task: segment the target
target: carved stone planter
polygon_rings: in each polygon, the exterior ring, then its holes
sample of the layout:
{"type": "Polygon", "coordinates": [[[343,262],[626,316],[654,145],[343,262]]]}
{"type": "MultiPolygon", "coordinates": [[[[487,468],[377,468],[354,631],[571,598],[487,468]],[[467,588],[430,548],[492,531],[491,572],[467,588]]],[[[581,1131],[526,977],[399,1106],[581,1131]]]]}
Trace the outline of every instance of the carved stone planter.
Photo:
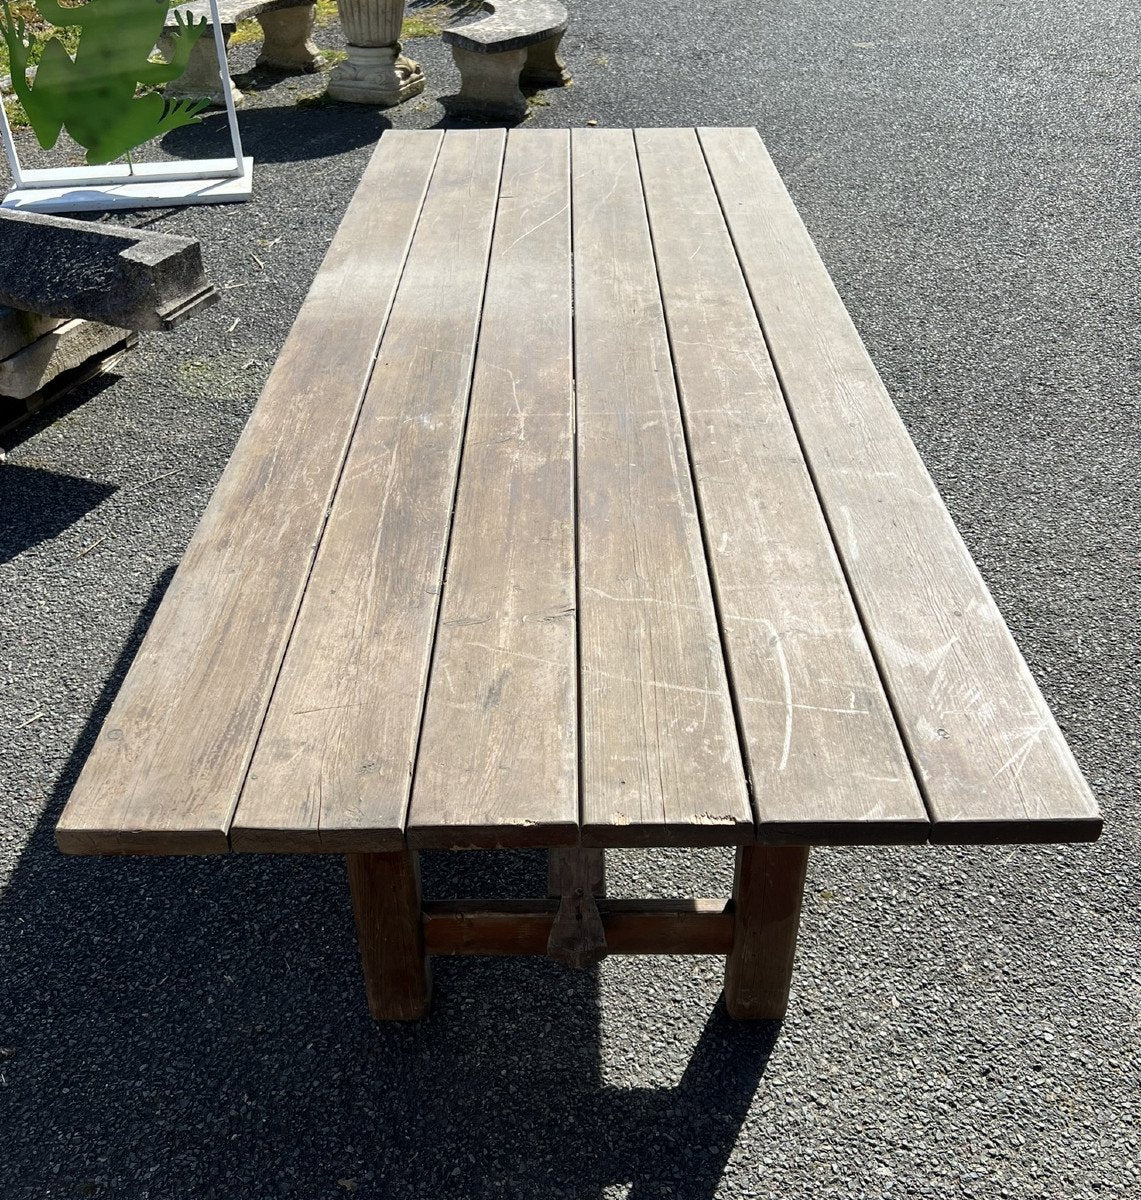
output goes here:
{"type": "Polygon", "coordinates": [[[424,77],[419,65],[401,54],[399,38],[404,12],[404,0],[337,0],[343,32],[347,42],[348,58],[334,69],[328,88],[329,95],[338,100],[384,106],[396,105],[420,93],[424,86],[424,77]]]}

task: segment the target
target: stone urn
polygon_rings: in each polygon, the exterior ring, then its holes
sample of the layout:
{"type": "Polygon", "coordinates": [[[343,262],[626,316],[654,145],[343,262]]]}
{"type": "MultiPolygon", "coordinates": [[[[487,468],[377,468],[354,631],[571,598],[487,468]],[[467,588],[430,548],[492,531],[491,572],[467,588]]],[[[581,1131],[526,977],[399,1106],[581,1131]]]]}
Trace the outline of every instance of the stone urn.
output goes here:
{"type": "Polygon", "coordinates": [[[422,92],[425,78],[419,65],[401,54],[400,34],[404,13],[404,0],[336,0],[341,23],[347,43],[348,58],[332,72],[327,93],[337,100],[384,106],[396,105],[422,92]]]}

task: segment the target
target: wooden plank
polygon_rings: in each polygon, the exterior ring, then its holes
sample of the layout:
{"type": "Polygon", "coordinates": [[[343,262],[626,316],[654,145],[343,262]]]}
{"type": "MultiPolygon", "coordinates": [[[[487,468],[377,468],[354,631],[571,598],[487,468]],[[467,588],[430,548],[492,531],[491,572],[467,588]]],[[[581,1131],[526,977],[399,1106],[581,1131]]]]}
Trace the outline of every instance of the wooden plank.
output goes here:
{"type": "Polygon", "coordinates": [[[436,618],[503,154],[503,130],[477,130],[446,134],[326,530],[231,831],[234,850],[380,851],[400,848],[436,618]]]}
{"type": "Polygon", "coordinates": [[[421,908],[420,877],[417,853],[399,851],[384,853],[352,853],[345,856],[370,1013],[375,1020],[416,1020],[423,1016],[429,1007],[432,981],[426,960],[421,908]]]}
{"type": "MultiPolygon", "coordinates": [[[[729,954],[733,943],[733,915],[731,905],[719,899],[642,900],[632,899],[599,899],[597,903],[602,920],[609,954],[729,954]]],[[[546,955],[551,928],[558,909],[558,900],[525,900],[503,901],[467,900],[422,903],[425,940],[428,955],[546,955]]]]}
{"type": "Polygon", "coordinates": [[[636,140],[673,357],[732,686],[743,735],[761,841],[822,844],[925,840],[930,824],[818,503],[694,130],[638,130],[636,140]]]}
{"type": "Polygon", "coordinates": [[[738,848],[734,884],[734,941],[726,962],[725,999],[727,1012],[735,1019],[780,1020],[787,1010],[809,852],[808,846],[759,846],[738,848]]]}
{"type": "Polygon", "coordinates": [[[572,135],[572,200],[575,258],[575,334],[578,411],[579,603],[583,844],[606,846],[733,844],[752,840],[755,835],[713,606],[669,353],[633,138],[627,130],[575,130],[572,135]]]}
{"type": "Polygon", "coordinates": [[[439,150],[440,134],[390,132],[382,138],[267,383],[114,704],[57,828],[57,844],[68,853],[209,853],[227,850],[226,831],[301,598],[316,546],[439,150]],[[317,351],[335,329],[336,353],[317,351]]]}
{"type": "Polygon", "coordinates": [[[605,880],[606,874],[605,851],[601,849],[585,849],[576,847],[569,849],[550,849],[548,857],[548,897],[559,898],[579,887],[592,895],[601,896],[605,894],[605,880]]]}
{"type": "Polygon", "coordinates": [[[566,131],[530,130],[509,133],[486,292],[444,596],[407,827],[408,845],[440,848],[574,845],[578,836],[573,440],[571,326],[569,135],[566,131]]]}
{"type": "Polygon", "coordinates": [[[754,130],[701,130],[700,137],[732,236],[861,617],[932,816],[933,842],[1092,840],[1102,828],[1098,810],[1062,735],[887,394],[780,178],[754,130]]]}

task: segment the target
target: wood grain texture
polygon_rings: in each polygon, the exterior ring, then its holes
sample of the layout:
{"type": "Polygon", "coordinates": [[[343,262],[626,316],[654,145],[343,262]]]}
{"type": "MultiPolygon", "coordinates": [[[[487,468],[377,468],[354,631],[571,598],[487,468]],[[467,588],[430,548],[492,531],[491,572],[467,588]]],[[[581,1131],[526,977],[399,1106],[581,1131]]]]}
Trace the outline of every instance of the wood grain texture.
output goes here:
{"type": "Polygon", "coordinates": [[[725,1001],[728,1014],[735,1019],[781,1020],[787,1010],[809,851],[807,846],[759,846],[738,848],[733,896],[734,922],[733,945],[726,962],[725,1001]]]}
{"type": "Polygon", "coordinates": [[[383,136],[266,385],[114,704],[56,830],[59,847],[69,853],[207,853],[227,850],[226,832],[306,582],[316,547],[439,149],[440,136],[391,132],[383,136]],[[323,353],[331,329],[336,330],[336,354],[323,353]]]}
{"type": "MultiPolygon", "coordinates": [[[[627,899],[598,899],[608,954],[729,954],[733,941],[733,914],[727,901],[712,899],[647,900],[627,899]]],[[[558,910],[558,902],[538,900],[492,901],[459,901],[423,902],[423,917],[426,947],[428,955],[546,955],[550,932],[558,910]]]]}
{"type": "Polygon", "coordinates": [[[478,130],[446,134],[316,563],[230,834],[234,850],[392,850],[402,845],[406,808],[437,613],[503,156],[503,130],[478,130]]]}
{"type": "Polygon", "coordinates": [[[575,331],[578,414],[579,600],[583,843],[592,845],[729,844],[752,841],[755,836],[696,510],[632,134],[625,130],[577,130],[572,133],[572,202],[575,255],[575,331]]]}
{"type": "Polygon", "coordinates": [[[444,596],[407,826],[408,845],[440,848],[574,845],[578,831],[569,137],[566,131],[517,130],[509,134],[480,335],[444,596]]]}
{"type": "Polygon", "coordinates": [[[432,981],[426,960],[421,908],[418,854],[407,852],[355,853],[345,856],[370,1014],[376,1020],[415,1020],[423,1016],[429,1007],[432,981]]]}
{"type": "Polygon", "coordinates": [[[734,696],[743,733],[760,841],[804,843],[924,841],[930,825],[815,494],[694,130],[638,130],[636,140],[678,385],[734,696]]]}
{"type": "Polygon", "coordinates": [[[558,898],[579,887],[596,896],[604,896],[606,874],[605,851],[601,849],[585,849],[577,847],[569,849],[551,848],[548,857],[548,896],[558,898]]]}
{"type": "Polygon", "coordinates": [[[701,130],[700,137],[744,272],[859,610],[931,814],[933,842],[1092,840],[1101,829],[1097,808],[1065,741],[894,407],[769,156],[754,130],[701,130]]]}

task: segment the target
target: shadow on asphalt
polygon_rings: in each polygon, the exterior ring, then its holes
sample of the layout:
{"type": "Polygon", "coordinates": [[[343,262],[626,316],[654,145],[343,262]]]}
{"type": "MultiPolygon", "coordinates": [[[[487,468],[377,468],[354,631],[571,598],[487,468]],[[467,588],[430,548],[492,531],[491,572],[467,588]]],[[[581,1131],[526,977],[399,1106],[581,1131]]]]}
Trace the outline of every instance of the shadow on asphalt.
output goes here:
{"type": "MultiPolygon", "coordinates": [[[[50,425],[117,382],[122,377],[115,368],[115,360],[111,360],[99,373],[75,383],[76,373],[69,372],[59,377],[56,382],[59,386],[58,394],[47,394],[41,407],[5,426],[0,434],[0,447],[11,450],[34,436],[50,425]]],[[[76,214],[76,219],[87,218],[93,214],[76,214]]]]}
{"type": "MultiPolygon", "coordinates": [[[[0,565],[30,548],[55,537],[99,505],[117,490],[115,486],[69,475],[4,463],[0,468],[0,565]]],[[[51,416],[59,418],[57,409],[51,416]]]]}
{"type": "MultiPolygon", "coordinates": [[[[336,103],[319,99],[313,102],[285,106],[241,109],[239,119],[243,151],[259,163],[287,163],[334,157],[377,142],[382,133],[394,127],[380,110],[361,105],[336,103]]],[[[203,158],[231,155],[225,115],[217,112],[208,115],[199,123],[174,130],[163,137],[160,144],[165,151],[179,158],[203,158]]],[[[236,81],[242,85],[244,75],[236,81]]]]}
{"type": "MultiPolygon", "coordinates": [[[[66,858],[54,848],[53,826],[172,575],[164,574],[136,625],[0,902],[0,1129],[4,1129],[6,1200],[45,1196],[202,1197],[499,1197],[580,1200],[623,1194],[634,1200],[712,1198],[779,1033],[777,1023],[734,1024],[718,1002],[677,1087],[611,1088],[601,1078],[601,1016],[597,973],[569,971],[544,959],[433,959],[436,994],[432,1013],[419,1024],[375,1025],[366,1014],[343,862],[336,856],[236,856],[192,859],[66,858]]],[[[544,895],[547,868],[542,852],[424,854],[424,888],[431,895],[544,895]]]]}

